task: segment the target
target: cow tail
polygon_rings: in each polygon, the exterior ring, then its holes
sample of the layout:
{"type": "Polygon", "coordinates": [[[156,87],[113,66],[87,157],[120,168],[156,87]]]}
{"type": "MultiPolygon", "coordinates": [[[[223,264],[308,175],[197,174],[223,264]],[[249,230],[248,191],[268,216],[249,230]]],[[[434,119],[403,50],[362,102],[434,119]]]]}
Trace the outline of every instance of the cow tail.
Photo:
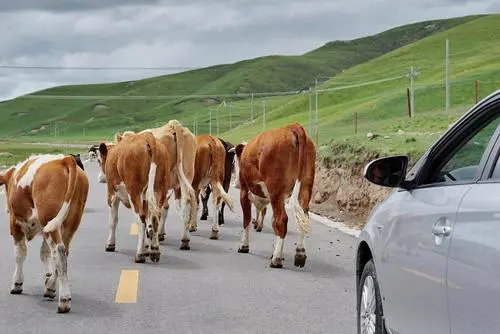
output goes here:
{"type": "Polygon", "coordinates": [[[68,172],[68,181],[64,201],[57,215],[45,225],[42,232],[48,233],[52,232],[60,228],[67,216],[69,212],[72,197],[75,191],[78,176],[77,171],[77,164],[72,156],[68,156],[62,160],[68,172]]]}
{"type": "Polygon", "coordinates": [[[306,234],[311,231],[311,225],[308,213],[307,214],[300,204],[299,199],[300,192],[301,186],[301,182],[303,178],[303,173],[305,168],[306,160],[306,155],[307,137],[305,131],[303,127],[299,125],[292,128],[292,132],[296,140],[299,153],[298,158],[298,170],[297,177],[292,193],[290,200],[290,204],[299,232],[306,234]]]}

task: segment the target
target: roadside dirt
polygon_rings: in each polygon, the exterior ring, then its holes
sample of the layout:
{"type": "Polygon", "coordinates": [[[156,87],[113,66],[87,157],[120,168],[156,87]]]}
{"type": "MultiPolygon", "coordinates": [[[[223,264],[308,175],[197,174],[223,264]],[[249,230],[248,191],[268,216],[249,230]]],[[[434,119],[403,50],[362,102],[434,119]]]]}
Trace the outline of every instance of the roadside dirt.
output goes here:
{"type": "Polygon", "coordinates": [[[391,190],[388,188],[383,188],[372,184],[363,178],[362,174],[363,166],[357,167],[346,168],[331,166],[325,166],[322,162],[317,162],[314,190],[310,206],[310,210],[315,213],[343,223],[347,226],[352,228],[361,229],[364,225],[373,207],[387,197],[391,190]]]}

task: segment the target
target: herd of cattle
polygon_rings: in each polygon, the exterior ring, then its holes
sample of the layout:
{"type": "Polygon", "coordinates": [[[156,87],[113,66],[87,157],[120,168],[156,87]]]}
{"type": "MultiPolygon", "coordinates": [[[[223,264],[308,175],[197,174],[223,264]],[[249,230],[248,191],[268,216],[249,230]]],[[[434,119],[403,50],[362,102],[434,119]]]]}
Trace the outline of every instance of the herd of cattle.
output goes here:
{"type": "MultiPolygon", "coordinates": [[[[308,211],[315,175],[316,148],[300,124],[295,123],[262,132],[249,141],[234,145],[215,136],[204,134],[196,136],[176,120],[171,120],[161,127],[144,130],[137,133],[129,131],[115,135],[113,142],[103,142],[88,149],[90,160],[97,160],[100,168],[98,181],[107,185],[107,201],[109,208],[109,232],[105,250],[112,253],[116,247],[115,233],[118,222],[118,209],[120,203],[134,212],[139,223],[137,249],[134,262],[144,263],[148,257],[153,262],[160,261],[160,242],[165,239],[165,225],[169,208],[169,199],[173,191],[177,209],[184,222],[180,250],[190,250],[190,232],[197,231],[197,218],[200,196],[203,207],[200,219],[206,220],[208,215],[208,197],[212,194],[211,216],[212,222],[210,239],[218,239],[220,228],[224,223],[224,205],[234,212],[234,203],[228,192],[233,172],[236,177],[233,185],[240,190],[240,201],[243,213],[243,233],[238,253],[249,253],[250,221],[257,231],[261,232],[267,207],[270,203],[273,211],[272,225],[275,235],[274,248],[269,267],[282,268],[283,248],[288,219],[284,206],[287,199],[298,228],[299,234],[294,262],[295,266],[303,267],[307,259],[304,238],[311,228],[308,211]],[[256,209],[256,218],[252,221],[251,213],[252,203],[256,209]]],[[[68,282],[67,259],[72,238],[80,223],[88,196],[89,182],[79,155],[43,155],[33,156],[0,173],[0,186],[5,185],[11,234],[14,240],[16,261],[11,290],[11,294],[21,294],[23,289],[23,264],[27,254],[27,243],[39,234],[43,237],[40,255],[46,272],[44,298],[55,299],[57,282],[59,292],[58,312],[65,313],[71,309],[71,294],[68,282]]]]}

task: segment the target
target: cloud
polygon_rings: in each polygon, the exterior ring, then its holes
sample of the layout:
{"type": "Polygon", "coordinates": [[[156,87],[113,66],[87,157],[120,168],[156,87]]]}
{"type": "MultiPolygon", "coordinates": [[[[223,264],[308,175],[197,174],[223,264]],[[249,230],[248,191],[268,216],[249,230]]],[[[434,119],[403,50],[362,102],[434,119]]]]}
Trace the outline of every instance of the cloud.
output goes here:
{"type": "MultiPolygon", "coordinates": [[[[198,67],[231,62],[271,54],[301,54],[332,40],[349,39],[374,34],[395,26],[425,20],[490,12],[495,9],[495,1],[439,0],[424,0],[416,2],[412,0],[366,0],[352,1],[310,0],[306,1],[292,0],[176,0],[163,1],[137,0],[19,0],[0,2],[0,64],[55,66],[142,66],[147,67],[192,66],[198,67]]],[[[148,76],[165,74],[165,71],[45,71],[0,69],[0,98],[9,98],[52,85],[130,80],[148,76]]]]}

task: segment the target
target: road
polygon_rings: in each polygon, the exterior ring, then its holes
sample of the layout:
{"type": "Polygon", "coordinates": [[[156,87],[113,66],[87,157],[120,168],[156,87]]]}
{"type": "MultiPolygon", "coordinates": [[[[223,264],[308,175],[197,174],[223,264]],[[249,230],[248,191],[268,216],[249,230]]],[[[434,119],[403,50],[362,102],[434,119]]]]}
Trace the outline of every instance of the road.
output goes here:
{"type": "Polygon", "coordinates": [[[120,205],[116,252],[112,253],[103,251],[108,232],[108,211],[105,198],[105,185],[96,182],[97,166],[92,162],[85,167],[90,181],[90,193],[81,225],[74,238],[70,250],[68,270],[72,295],[72,308],[69,314],[56,314],[57,302],[43,299],[43,267],[39,257],[41,238],[37,237],[28,244],[28,254],[24,267],[24,290],[22,295],[9,295],[10,285],[15,263],[12,239],[9,232],[4,195],[0,200],[0,250],[4,257],[0,264],[0,330],[2,334],[26,332],[31,333],[176,333],[355,333],[355,313],[354,238],[314,221],[313,229],[306,241],[307,261],[305,268],[294,267],[293,259],[297,235],[294,222],[290,219],[288,233],[285,243],[285,260],[282,270],[267,267],[272,250],[273,231],[269,220],[273,210],[269,210],[262,233],[250,232],[250,254],[237,254],[241,231],[241,211],[237,189],[231,189],[230,193],[237,203],[235,215],[226,208],[226,225],[221,225],[220,240],[209,240],[210,220],[199,222],[198,231],[192,234],[190,251],[179,251],[181,224],[180,217],[172,204],[167,221],[167,239],[161,247],[161,258],[159,263],[134,264],[136,237],[132,235],[134,220],[132,212],[120,205]]]}

